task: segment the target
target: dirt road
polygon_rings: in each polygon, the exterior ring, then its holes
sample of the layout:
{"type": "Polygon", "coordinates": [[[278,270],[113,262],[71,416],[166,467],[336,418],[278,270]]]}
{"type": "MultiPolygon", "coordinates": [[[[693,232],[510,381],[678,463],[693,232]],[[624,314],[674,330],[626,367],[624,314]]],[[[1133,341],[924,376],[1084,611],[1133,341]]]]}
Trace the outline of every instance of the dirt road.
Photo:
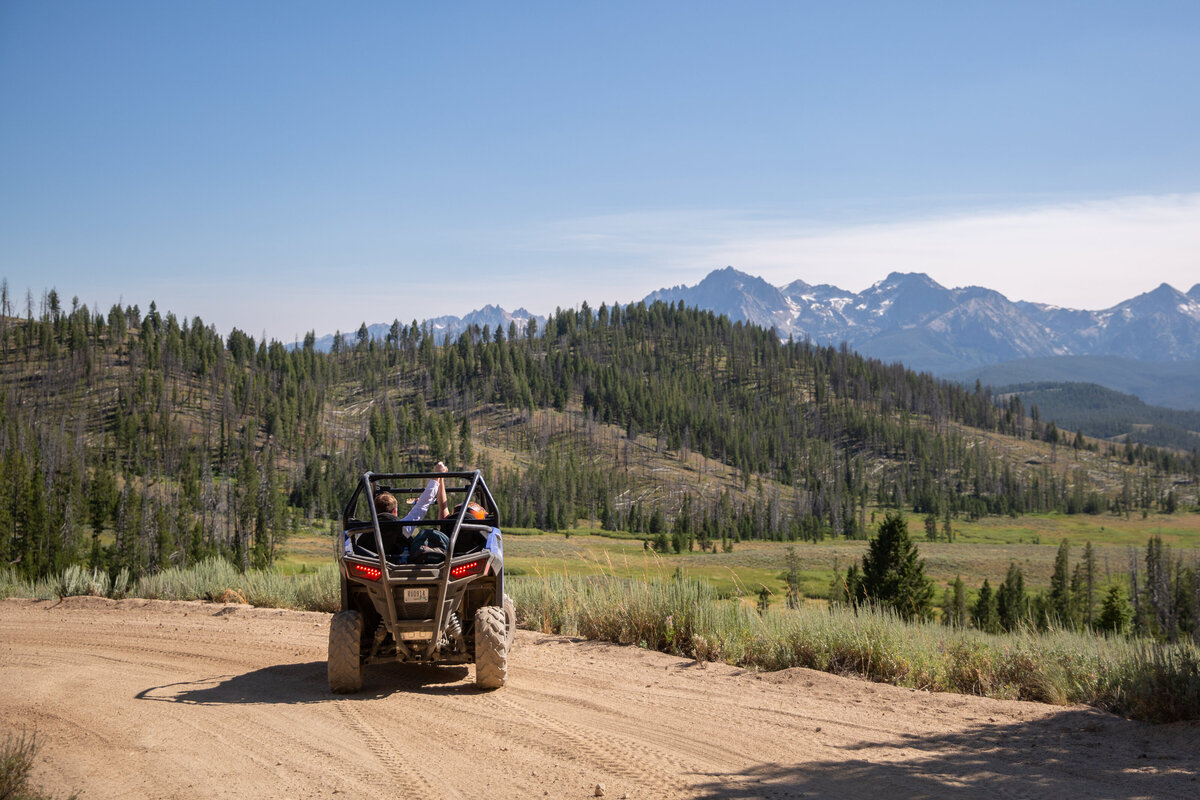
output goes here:
{"type": "Polygon", "coordinates": [[[401,797],[424,798],[582,798],[595,796],[598,783],[608,798],[886,798],[952,797],[1077,798],[1194,798],[1200,795],[1200,725],[1154,727],[1090,710],[917,692],[803,670],[761,675],[631,648],[520,631],[510,662],[510,685],[496,692],[478,692],[469,668],[370,667],[361,695],[331,696],[324,681],[328,615],[212,604],[70,598],[62,602],[0,601],[0,734],[34,727],[43,746],[34,777],[43,790],[82,790],[84,798],[214,798],[401,797]]]}

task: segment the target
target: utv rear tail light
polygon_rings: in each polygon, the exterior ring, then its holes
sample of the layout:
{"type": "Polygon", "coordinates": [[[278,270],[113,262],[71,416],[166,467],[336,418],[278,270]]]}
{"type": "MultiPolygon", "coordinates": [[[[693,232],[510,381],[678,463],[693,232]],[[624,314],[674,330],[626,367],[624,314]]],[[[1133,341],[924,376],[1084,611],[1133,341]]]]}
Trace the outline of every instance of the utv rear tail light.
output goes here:
{"type": "Polygon", "coordinates": [[[352,563],[350,567],[352,575],[374,581],[378,581],[382,574],[379,568],[356,563],[352,563]]]}
{"type": "Polygon", "coordinates": [[[452,567],[450,572],[451,578],[455,580],[477,574],[481,574],[485,571],[487,563],[487,558],[477,559],[477,560],[452,567]]]}

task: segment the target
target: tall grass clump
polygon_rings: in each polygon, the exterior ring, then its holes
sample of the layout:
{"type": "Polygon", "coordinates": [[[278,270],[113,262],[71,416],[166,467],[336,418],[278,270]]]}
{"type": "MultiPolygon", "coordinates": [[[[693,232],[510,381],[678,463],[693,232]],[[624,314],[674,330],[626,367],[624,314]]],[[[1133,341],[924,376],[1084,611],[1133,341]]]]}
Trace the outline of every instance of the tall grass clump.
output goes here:
{"type": "MultiPolygon", "coordinates": [[[[39,746],[35,734],[28,734],[24,731],[18,735],[9,733],[0,749],[0,800],[49,800],[50,796],[30,786],[30,775],[39,746]]],[[[78,796],[78,792],[70,796],[72,800],[78,796]]]]}
{"type": "Polygon", "coordinates": [[[293,577],[297,609],[332,613],[341,610],[341,595],[338,570],[335,564],[321,564],[315,571],[303,573],[293,577]]]}
{"type": "Polygon", "coordinates": [[[57,596],[61,598],[71,596],[96,596],[120,599],[126,595],[130,584],[130,574],[126,568],[122,568],[115,577],[111,577],[108,572],[98,569],[90,569],[81,565],[70,565],[54,580],[57,596]]]}
{"type": "Polygon", "coordinates": [[[294,575],[258,570],[242,572],[224,559],[211,558],[186,567],[171,567],[132,581],[127,570],[122,568],[114,578],[104,571],[72,564],[57,576],[31,583],[9,568],[0,568],[0,598],[19,597],[50,599],[74,596],[96,596],[120,599],[127,596],[174,601],[198,601],[247,603],[256,606],[330,612],[340,609],[340,592],[337,569],[332,563],[294,575]]]}
{"type": "Polygon", "coordinates": [[[175,600],[202,600],[216,602],[237,602],[262,607],[323,611],[334,611],[340,607],[340,592],[336,567],[332,564],[321,565],[316,571],[292,576],[270,571],[254,570],[243,573],[227,561],[213,558],[185,568],[170,568],[152,575],[143,576],[138,582],[137,596],[152,599],[175,600]]]}
{"type": "Polygon", "coordinates": [[[0,599],[11,597],[19,597],[42,600],[52,599],[59,596],[57,592],[58,580],[51,578],[45,578],[35,581],[31,581],[23,577],[9,567],[0,567],[0,599]]]}
{"type": "Polygon", "coordinates": [[[20,597],[29,596],[28,591],[30,585],[13,570],[6,566],[0,566],[0,599],[5,599],[11,597],[20,597]]]}
{"type": "Polygon", "coordinates": [[[1200,648],[1190,645],[1159,646],[1149,642],[1138,642],[1130,645],[1124,658],[1109,667],[1101,677],[1100,685],[1109,709],[1130,717],[1155,722],[1173,722],[1199,718],[1200,704],[1200,648]]]}
{"type": "Polygon", "coordinates": [[[907,622],[886,610],[838,608],[770,609],[761,613],[743,602],[721,600],[706,583],[689,579],[652,578],[643,582],[607,576],[580,577],[513,578],[508,584],[526,628],[630,644],[709,661],[719,661],[751,669],[774,670],[803,667],[920,689],[1059,704],[1086,703],[1144,720],[1200,719],[1200,650],[1190,645],[1167,646],[1065,631],[1025,631],[1000,636],[928,623],[907,622]]]}
{"type": "Polygon", "coordinates": [[[708,583],[693,580],[643,581],[598,576],[574,578],[551,574],[545,578],[511,578],[507,587],[522,615],[525,627],[544,631],[637,645],[667,652],[690,653],[690,640],[696,627],[696,614],[719,606],[717,595],[708,583]]]}
{"type": "Polygon", "coordinates": [[[243,581],[243,574],[229,562],[218,558],[210,558],[187,567],[171,567],[155,573],[144,575],[138,580],[136,596],[149,599],[174,600],[203,600],[223,602],[237,601],[247,602],[239,587],[243,581]]]}

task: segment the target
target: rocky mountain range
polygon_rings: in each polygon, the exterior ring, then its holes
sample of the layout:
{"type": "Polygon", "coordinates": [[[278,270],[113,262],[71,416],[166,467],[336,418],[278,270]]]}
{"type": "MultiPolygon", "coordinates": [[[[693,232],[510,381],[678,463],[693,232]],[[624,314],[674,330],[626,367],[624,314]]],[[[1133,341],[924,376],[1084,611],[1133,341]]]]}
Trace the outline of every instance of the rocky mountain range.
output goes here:
{"type": "MultiPolygon", "coordinates": [[[[489,304],[462,317],[450,315],[428,319],[417,324],[421,327],[426,327],[433,332],[438,343],[456,338],[469,326],[487,327],[492,330],[499,326],[507,335],[510,324],[515,324],[522,334],[531,319],[536,321],[539,327],[544,327],[546,320],[545,316],[535,315],[523,308],[509,312],[498,306],[489,304]]],[[[388,336],[392,323],[377,323],[365,326],[368,338],[383,341],[388,336]]],[[[316,339],[315,347],[318,351],[327,352],[331,349],[336,334],[329,334],[316,339]]],[[[340,332],[343,342],[353,344],[359,336],[359,331],[340,332]]],[[[405,326],[411,324],[400,322],[405,326]]]]}
{"type": "MultiPolygon", "coordinates": [[[[1104,310],[1080,310],[1039,303],[1011,301],[999,292],[976,286],[948,289],[922,273],[893,273],[858,294],[829,284],[811,285],[799,279],[779,288],[758,277],[728,267],[713,271],[696,285],[664,288],[645,296],[644,301],[678,302],[728,316],[732,320],[775,329],[781,338],[807,339],[820,344],[846,345],[865,355],[972,384],[977,378],[996,386],[1035,381],[1065,380],[1096,383],[1117,391],[1136,394],[1148,403],[1179,409],[1200,409],[1200,282],[1185,293],[1167,284],[1104,310]]],[[[544,330],[546,319],[521,308],[511,312],[490,304],[461,317],[445,316],[419,322],[433,331],[439,342],[455,338],[469,326],[524,330],[532,319],[544,330]]],[[[384,340],[392,323],[366,325],[368,337],[384,340]]],[[[335,336],[329,334],[315,341],[318,350],[329,351],[335,336]]],[[[342,332],[345,342],[353,345],[361,331],[342,332]]]]}
{"type": "Polygon", "coordinates": [[[1107,309],[1096,311],[1078,310],[1038,303],[1014,302],[994,290],[976,286],[948,289],[922,273],[893,273],[859,294],[829,285],[812,285],[798,280],[779,288],[759,278],[728,267],[713,271],[695,286],[678,286],[652,292],[645,301],[681,302],[727,315],[730,319],[775,328],[781,337],[807,338],[822,345],[846,343],[859,353],[942,375],[1019,359],[1072,356],[1113,356],[1147,362],[1174,362],[1200,359],[1200,283],[1186,294],[1166,284],[1107,309]]]}

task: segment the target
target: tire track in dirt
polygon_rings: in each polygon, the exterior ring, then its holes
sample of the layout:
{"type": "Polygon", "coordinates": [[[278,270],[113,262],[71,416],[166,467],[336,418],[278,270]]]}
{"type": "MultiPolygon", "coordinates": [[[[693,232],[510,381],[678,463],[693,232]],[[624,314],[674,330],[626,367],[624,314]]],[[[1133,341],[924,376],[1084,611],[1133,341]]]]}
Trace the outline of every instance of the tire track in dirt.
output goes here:
{"type": "Polygon", "coordinates": [[[191,729],[196,737],[212,739],[239,753],[262,752],[264,764],[280,767],[284,761],[319,769],[321,764],[328,768],[344,765],[345,757],[335,747],[317,738],[315,745],[310,735],[298,726],[295,712],[266,700],[260,703],[236,703],[240,710],[238,714],[221,714],[220,710],[233,704],[217,701],[199,701],[184,698],[188,694],[209,687],[219,687],[229,676],[213,677],[148,689],[138,695],[138,699],[163,703],[168,707],[164,712],[180,725],[191,729]],[[199,716],[191,710],[198,706],[214,713],[199,716]],[[210,717],[219,717],[219,725],[213,725],[210,717]]]}
{"type": "Polygon", "coordinates": [[[631,688],[624,682],[603,682],[605,705],[591,700],[578,700],[578,693],[585,690],[581,683],[565,684],[561,677],[545,675],[545,683],[538,681],[539,686],[548,685],[556,689],[540,688],[539,693],[549,705],[570,706],[592,712],[597,725],[616,734],[637,739],[644,731],[642,720],[622,710],[639,709],[643,716],[667,717],[675,723],[657,730],[654,741],[661,746],[669,744],[679,753],[689,755],[710,769],[726,769],[758,757],[759,753],[753,746],[742,746],[768,735],[766,731],[777,731],[780,736],[793,735],[798,726],[825,731],[822,746],[829,746],[829,734],[842,728],[878,731],[878,727],[860,726],[834,718],[825,719],[807,714],[789,712],[779,706],[765,706],[754,703],[731,703],[687,686],[676,688],[657,686],[652,689],[642,686],[631,688]],[[698,737],[691,732],[704,731],[715,717],[736,730],[739,734],[711,740],[698,737]]]}
{"type": "Polygon", "coordinates": [[[502,694],[489,695],[490,703],[514,713],[524,722],[549,735],[538,739],[550,752],[569,759],[582,756],[609,774],[619,776],[639,786],[656,792],[655,796],[673,795],[682,788],[679,780],[663,776],[679,776],[697,771],[699,764],[684,762],[655,747],[645,740],[635,741],[607,734],[602,736],[594,727],[577,723],[537,710],[527,701],[531,695],[514,688],[502,694]]]}
{"type": "MultiPolygon", "coordinates": [[[[753,748],[736,749],[735,741],[751,742],[755,739],[770,736],[766,731],[777,731],[779,736],[794,735],[797,730],[821,731],[823,748],[833,750],[841,742],[858,742],[864,733],[877,735],[885,733],[898,735],[911,728],[903,720],[881,710],[872,714],[869,722],[855,722],[846,715],[823,714],[816,703],[802,710],[790,710],[779,702],[769,705],[757,698],[735,704],[691,684],[700,678],[689,674],[687,683],[629,687],[624,681],[605,684],[604,698],[619,707],[637,707],[656,713],[667,713],[678,718],[679,724],[662,733],[666,739],[683,747],[694,745],[704,755],[727,756],[756,757],[753,748]],[[727,725],[738,729],[743,735],[728,737],[718,748],[677,733],[701,729],[714,718],[724,719],[727,725]]],[[[776,700],[783,693],[805,698],[814,697],[802,687],[779,687],[760,682],[758,674],[744,673],[731,679],[760,695],[773,694],[776,700]]],[[[573,699],[582,686],[570,685],[557,692],[544,691],[547,698],[604,714],[611,709],[594,701],[573,699]]],[[[866,687],[861,690],[866,697],[875,692],[870,684],[855,683],[866,687]]],[[[618,716],[607,721],[620,725],[622,717],[618,716]]],[[[858,704],[863,700],[856,698],[848,702],[858,704]]],[[[629,720],[636,730],[637,720],[629,720]]],[[[546,675],[548,683],[554,676],[546,675]]]]}
{"type": "Polygon", "coordinates": [[[392,741],[383,735],[358,709],[359,701],[349,700],[338,700],[333,702],[337,711],[355,733],[357,737],[383,768],[384,776],[374,772],[363,776],[366,781],[383,795],[399,790],[405,797],[420,798],[461,798],[457,792],[447,793],[444,786],[438,786],[431,782],[398,751],[392,741]]]}

